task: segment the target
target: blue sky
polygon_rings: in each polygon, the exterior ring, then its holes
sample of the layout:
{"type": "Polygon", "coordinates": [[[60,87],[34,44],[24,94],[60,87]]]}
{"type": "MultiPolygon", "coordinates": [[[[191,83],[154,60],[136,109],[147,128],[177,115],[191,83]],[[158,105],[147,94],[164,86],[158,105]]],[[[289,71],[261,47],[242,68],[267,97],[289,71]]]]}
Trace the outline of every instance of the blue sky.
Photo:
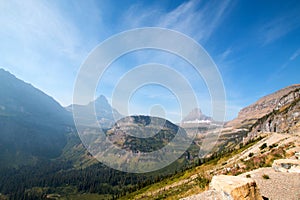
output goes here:
{"type": "MultiPolygon", "coordinates": [[[[182,32],[200,43],[212,58],[216,64],[222,76],[226,92],[226,120],[234,118],[240,109],[252,103],[261,97],[289,85],[299,83],[300,61],[300,1],[176,1],[172,0],[134,1],[101,0],[97,1],[62,1],[58,0],[44,1],[13,1],[0,0],[0,67],[9,71],[21,79],[33,85],[53,97],[64,106],[71,104],[74,84],[81,65],[93,49],[100,43],[112,35],[134,28],[149,27],[153,26],[173,29],[182,32]]],[[[134,53],[118,60],[110,67],[99,86],[98,92],[104,94],[110,100],[114,83],[123,74],[135,66],[151,62],[156,62],[172,66],[186,76],[191,82],[199,100],[199,104],[204,113],[210,114],[211,110],[207,104],[209,100],[209,94],[201,77],[196,76],[187,64],[173,55],[168,55],[164,52],[143,51],[134,53]]],[[[145,114],[150,111],[153,105],[161,104],[165,111],[168,119],[178,122],[178,103],[170,91],[158,85],[144,87],[135,92],[130,103],[131,112],[145,114]]]]}

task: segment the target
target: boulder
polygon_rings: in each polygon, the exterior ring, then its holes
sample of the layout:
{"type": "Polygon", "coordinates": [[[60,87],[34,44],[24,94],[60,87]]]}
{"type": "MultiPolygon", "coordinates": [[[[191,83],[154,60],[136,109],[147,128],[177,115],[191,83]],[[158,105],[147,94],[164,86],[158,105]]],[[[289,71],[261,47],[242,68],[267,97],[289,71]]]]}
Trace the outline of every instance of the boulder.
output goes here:
{"type": "Polygon", "coordinates": [[[262,200],[262,196],[261,195],[258,187],[255,181],[249,178],[245,178],[241,177],[224,175],[213,176],[211,183],[210,184],[210,189],[221,193],[223,197],[224,200],[226,199],[235,200],[262,200]]]}
{"type": "Polygon", "coordinates": [[[272,167],[275,171],[280,172],[285,172],[296,173],[300,173],[300,160],[292,159],[279,159],[274,161],[272,167]]]}

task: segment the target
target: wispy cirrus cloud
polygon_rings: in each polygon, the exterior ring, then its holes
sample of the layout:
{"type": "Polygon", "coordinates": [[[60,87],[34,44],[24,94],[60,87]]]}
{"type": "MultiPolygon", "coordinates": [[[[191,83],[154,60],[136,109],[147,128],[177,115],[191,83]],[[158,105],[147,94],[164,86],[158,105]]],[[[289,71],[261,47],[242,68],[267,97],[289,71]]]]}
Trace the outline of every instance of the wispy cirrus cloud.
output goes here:
{"type": "Polygon", "coordinates": [[[226,0],[221,2],[219,1],[213,1],[203,2],[199,4],[199,1],[193,0],[183,4],[179,6],[174,10],[160,17],[160,21],[158,25],[164,27],[169,28],[180,31],[187,34],[195,39],[203,42],[209,39],[211,35],[216,30],[218,26],[226,16],[230,10],[230,6],[231,0],[226,0]]]}
{"type": "Polygon", "coordinates": [[[300,49],[298,49],[292,53],[284,63],[276,70],[272,73],[271,74],[268,80],[269,81],[276,79],[278,79],[283,72],[294,62],[296,62],[296,60],[299,56],[300,58],[300,49]]]}
{"type": "Polygon", "coordinates": [[[286,67],[300,56],[300,49],[298,49],[293,53],[292,53],[288,59],[279,69],[278,73],[285,69],[286,67]]]}
{"type": "Polygon", "coordinates": [[[125,25],[134,28],[144,26],[146,23],[149,26],[156,26],[166,28],[168,28],[179,31],[188,35],[199,41],[203,41],[208,40],[211,35],[216,30],[218,26],[225,18],[232,8],[230,0],[221,1],[205,1],[191,0],[181,4],[172,10],[166,11],[162,10],[159,6],[155,5],[146,9],[141,9],[142,3],[141,5],[137,4],[131,6],[124,15],[125,21],[130,23],[125,25]]]}
{"type": "Polygon", "coordinates": [[[300,26],[300,16],[298,12],[300,12],[297,10],[291,10],[288,14],[284,14],[275,18],[272,20],[266,23],[260,28],[259,32],[261,36],[262,46],[266,45],[271,43],[285,36],[292,31],[300,26]]]}
{"type": "Polygon", "coordinates": [[[51,3],[44,1],[28,1],[24,2],[20,1],[2,1],[1,5],[0,24],[2,28],[1,33],[8,35],[29,46],[30,44],[35,43],[35,47],[40,44],[47,48],[55,48],[59,52],[70,54],[73,54],[79,42],[78,35],[78,31],[73,24],[68,21],[62,16],[60,11],[51,3]]]}
{"type": "Polygon", "coordinates": [[[74,2],[65,7],[62,2],[56,1],[33,0],[23,1],[4,1],[0,0],[0,53],[2,56],[0,62],[0,66],[5,68],[23,80],[31,83],[44,91],[48,94],[57,98],[62,104],[66,105],[70,103],[72,98],[73,82],[75,74],[83,59],[88,53],[90,49],[89,42],[86,40],[82,31],[86,24],[82,24],[75,20],[77,15],[81,15],[82,22],[86,19],[84,8],[89,10],[89,14],[93,17],[94,21],[100,22],[99,12],[92,5],[93,1],[87,1],[84,6],[78,5],[78,2],[74,2]],[[71,15],[68,9],[73,9],[71,15]]]}
{"type": "Polygon", "coordinates": [[[300,56],[300,49],[297,50],[290,56],[289,60],[292,61],[296,59],[296,58],[300,56]]]}
{"type": "MultiPolygon", "coordinates": [[[[124,27],[137,28],[147,26],[153,26],[172,29],[183,33],[189,36],[199,42],[204,43],[210,39],[210,38],[215,32],[220,24],[226,17],[232,8],[231,1],[227,0],[222,2],[216,1],[203,1],[190,0],[192,1],[187,1],[170,10],[164,10],[158,5],[150,6],[145,9],[142,4],[136,4],[131,6],[122,18],[123,25],[124,27]]],[[[140,64],[149,62],[163,63],[179,71],[194,87],[197,92],[198,100],[202,102],[210,102],[210,98],[209,93],[207,96],[208,91],[203,78],[207,80],[212,80],[214,77],[203,77],[194,70],[193,67],[185,63],[181,63],[178,59],[174,59],[174,55],[168,55],[165,53],[159,54],[151,52],[149,53],[142,53],[136,56],[136,60],[138,60],[140,64]],[[208,99],[209,100],[204,100],[203,96],[208,99]]],[[[185,44],[177,43],[180,41],[174,41],[174,44],[184,49],[186,48],[185,44]]],[[[211,111],[210,106],[204,105],[203,110],[207,113],[211,111]]],[[[158,36],[155,40],[163,40],[159,43],[163,43],[165,39],[158,36]]],[[[211,75],[215,77],[216,73],[211,75]]],[[[138,79],[143,77],[135,77],[138,79]]],[[[172,108],[169,112],[173,112],[172,108]]]]}

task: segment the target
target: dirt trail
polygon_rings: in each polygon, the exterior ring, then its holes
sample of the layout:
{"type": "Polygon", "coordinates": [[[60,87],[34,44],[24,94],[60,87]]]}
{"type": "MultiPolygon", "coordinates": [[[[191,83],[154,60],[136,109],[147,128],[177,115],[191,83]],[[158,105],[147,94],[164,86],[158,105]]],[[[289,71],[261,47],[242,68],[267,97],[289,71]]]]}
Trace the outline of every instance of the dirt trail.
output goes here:
{"type": "Polygon", "coordinates": [[[296,173],[280,172],[276,172],[274,169],[270,168],[259,168],[259,169],[240,175],[240,176],[244,177],[248,174],[250,174],[251,178],[255,180],[260,190],[262,196],[269,198],[271,200],[281,200],[285,199],[292,200],[299,200],[300,198],[300,174],[296,173]],[[265,179],[264,180],[263,175],[268,175],[270,179],[265,179]]]}

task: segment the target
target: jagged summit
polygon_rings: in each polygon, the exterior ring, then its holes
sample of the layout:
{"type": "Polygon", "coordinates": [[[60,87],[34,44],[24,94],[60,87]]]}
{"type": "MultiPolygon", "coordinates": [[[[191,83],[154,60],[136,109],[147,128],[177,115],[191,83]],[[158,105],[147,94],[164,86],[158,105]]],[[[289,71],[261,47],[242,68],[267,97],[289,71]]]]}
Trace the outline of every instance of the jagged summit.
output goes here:
{"type": "Polygon", "coordinates": [[[80,105],[72,104],[74,105],[69,105],[66,109],[71,112],[76,109],[81,114],[83,118],[87,119],[91,116],[88,115],[88,110],[94,107],[95,107],[96,115],[98,122],[101,126],[103,128],[107,128],[112,126],[115,122],[116,121],[123,117],[119,112],[110,105],[107,99],[104,95],[99,95],[95,100],[91,102],[86,105],[80,105]]]}
{"type": "Polygon", "coordinates": [[[210,123],[214,120],[212,118],[207,116],[203,114],[200,108],[194,108],[182,121],[182,123],[210,123]]]}
{"type": "Polygon", "coordinates": [[[97,103],[102,103],[109,104],[107,98],[103,95],[99,95],[95,100],[94,102],[97,103]]]}

